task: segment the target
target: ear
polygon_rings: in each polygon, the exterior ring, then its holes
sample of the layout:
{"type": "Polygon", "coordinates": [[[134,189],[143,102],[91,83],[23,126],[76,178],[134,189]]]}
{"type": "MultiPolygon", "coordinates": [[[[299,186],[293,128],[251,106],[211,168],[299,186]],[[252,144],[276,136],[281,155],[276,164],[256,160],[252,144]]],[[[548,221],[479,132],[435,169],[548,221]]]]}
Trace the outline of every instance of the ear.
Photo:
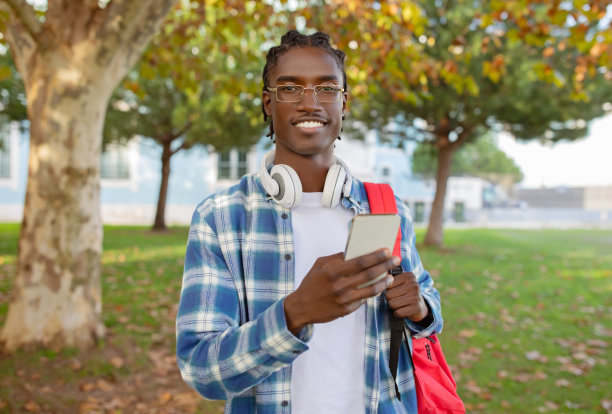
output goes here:
{"type": "Polygon", "coordinates": [[[262,100],[264,109],[267,116],[270,117],[272,116],[272,108],[271,110],[272,98],[271,93],[267,91],[263,91],[262,94],[262,100]]]}
{"type": "Polygon", "coordinates": [[[348,110],[348,93],[346,92],[343,93],[342,104],[342,119],[344,120],[345,117],[348,110]]]}

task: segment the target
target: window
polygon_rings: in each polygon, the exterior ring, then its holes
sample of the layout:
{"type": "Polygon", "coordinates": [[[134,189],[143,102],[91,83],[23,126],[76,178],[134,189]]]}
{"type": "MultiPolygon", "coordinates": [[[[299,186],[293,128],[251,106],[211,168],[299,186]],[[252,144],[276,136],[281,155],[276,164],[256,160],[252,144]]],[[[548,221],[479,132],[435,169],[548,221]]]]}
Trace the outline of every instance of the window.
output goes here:
{"type": "Polygon", "coordinates": [[[219,154],[218,165],[218,179],[227,179],[231,178],[231,163],[230,161],[231,155],[230,151],[224,151],[219,154]]]}
{"type": "Polygon", "coordinates": [[[0,122],[0,178],[11,178],[11,148],[10,123],[6,122],[2,119],[0,122]]]}
{"type": "Polygon", "coordinates": [[[453,213],[453,217],[455,222],[465,222],[465,203],[463,202],[455,202],[454,205],[453,213]]]}
{"type": "Polygon", "coordinates": [[[414,222],[419,223],[424,222],[425,212],[425,203],[423,202],[415,202],[414,209],[414,222]]]}
{"type": "Polygon", "coordinates": [[[380,175],[379,181],[388,184],[393,185],[393,165],[389,164],[384,164],[380,166],[378,170],[380,175]]]}
{"type": "Polygon", "coordinates": [[[129,160],[128,147],[124,145],[114,144],[110,144],[103,151],[101,163],[101,179],[124,180],[129,180],[130,176],[129,160]]]}
{"type": "Polygon", "coordinates": [[[237,173],[237,177],[241,177],[247,173],[247,152],[243,150],[237,150],[238,154],[237,173]]]}
{"type": "Polygon", "coordinates": [[[217,176],[218,180],[227,179],[237,179],[248,173],[247,151],[245,150],[232,149],[232,150],[225,151],[218,153],[217,176]]]}

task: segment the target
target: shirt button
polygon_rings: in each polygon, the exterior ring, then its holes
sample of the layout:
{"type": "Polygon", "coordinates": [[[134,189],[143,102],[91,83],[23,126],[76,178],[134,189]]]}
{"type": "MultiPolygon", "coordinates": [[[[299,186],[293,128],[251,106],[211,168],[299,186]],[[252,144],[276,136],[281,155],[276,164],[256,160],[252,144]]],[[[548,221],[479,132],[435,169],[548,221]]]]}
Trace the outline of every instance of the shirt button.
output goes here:
{"type": "Polygon", "coordinates": [[[291,255],[290,254],[286,254],[285,257],[286,260],[291,260],[291,255]]]}
{"type": "Polygon", "coordinates": [[[281,406],[283,407],[287,407],[289,405],[288,401],[284,400],[283,402],[282,400],[281,406]]]}
{"type": "Polygon", "coordinates": [[[283,213],[281,217],[286,220],[288,217],[289,216],[285,213],[283,213]]]}

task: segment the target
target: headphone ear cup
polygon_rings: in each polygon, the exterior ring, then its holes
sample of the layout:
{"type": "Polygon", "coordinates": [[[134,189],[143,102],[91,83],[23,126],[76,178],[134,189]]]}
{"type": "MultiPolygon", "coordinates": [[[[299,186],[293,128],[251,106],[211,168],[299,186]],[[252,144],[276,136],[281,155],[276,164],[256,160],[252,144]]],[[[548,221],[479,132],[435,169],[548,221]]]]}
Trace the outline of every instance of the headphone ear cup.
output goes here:
{"type": "Polygon", "coordinates": [[[322,202],[324,206],[332,208],[336,206],[339,203],[346,178],[346,172],[342,166],[338,164],[335,164],[329,169],[324,186],[322,198],[322,202]]]}
{"type": "Polygon", "coordinates": [[[296,172],[290,167],[286,165],[280,164],[275,166],[271,169],[270,174],[271,178],[278,183],[279,189],[278,194],[273,195],[274,200],[282,206],[286,208],[291,208],[296,205],[301,201],[302,189],[301,182],[296,172]]]}

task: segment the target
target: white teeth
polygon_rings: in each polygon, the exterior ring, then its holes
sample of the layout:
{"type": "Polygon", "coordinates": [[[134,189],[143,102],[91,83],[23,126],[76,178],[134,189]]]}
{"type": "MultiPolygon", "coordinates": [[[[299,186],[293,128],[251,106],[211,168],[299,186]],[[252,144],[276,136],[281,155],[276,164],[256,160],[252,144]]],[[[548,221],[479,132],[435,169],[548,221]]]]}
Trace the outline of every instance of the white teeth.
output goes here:
{"type": "Polygon", "coordinates": [[[296,126],[304,128],[314,128],[323,126],[323,123],[316,121],[304,121],[296,124],[296,126]]]}

